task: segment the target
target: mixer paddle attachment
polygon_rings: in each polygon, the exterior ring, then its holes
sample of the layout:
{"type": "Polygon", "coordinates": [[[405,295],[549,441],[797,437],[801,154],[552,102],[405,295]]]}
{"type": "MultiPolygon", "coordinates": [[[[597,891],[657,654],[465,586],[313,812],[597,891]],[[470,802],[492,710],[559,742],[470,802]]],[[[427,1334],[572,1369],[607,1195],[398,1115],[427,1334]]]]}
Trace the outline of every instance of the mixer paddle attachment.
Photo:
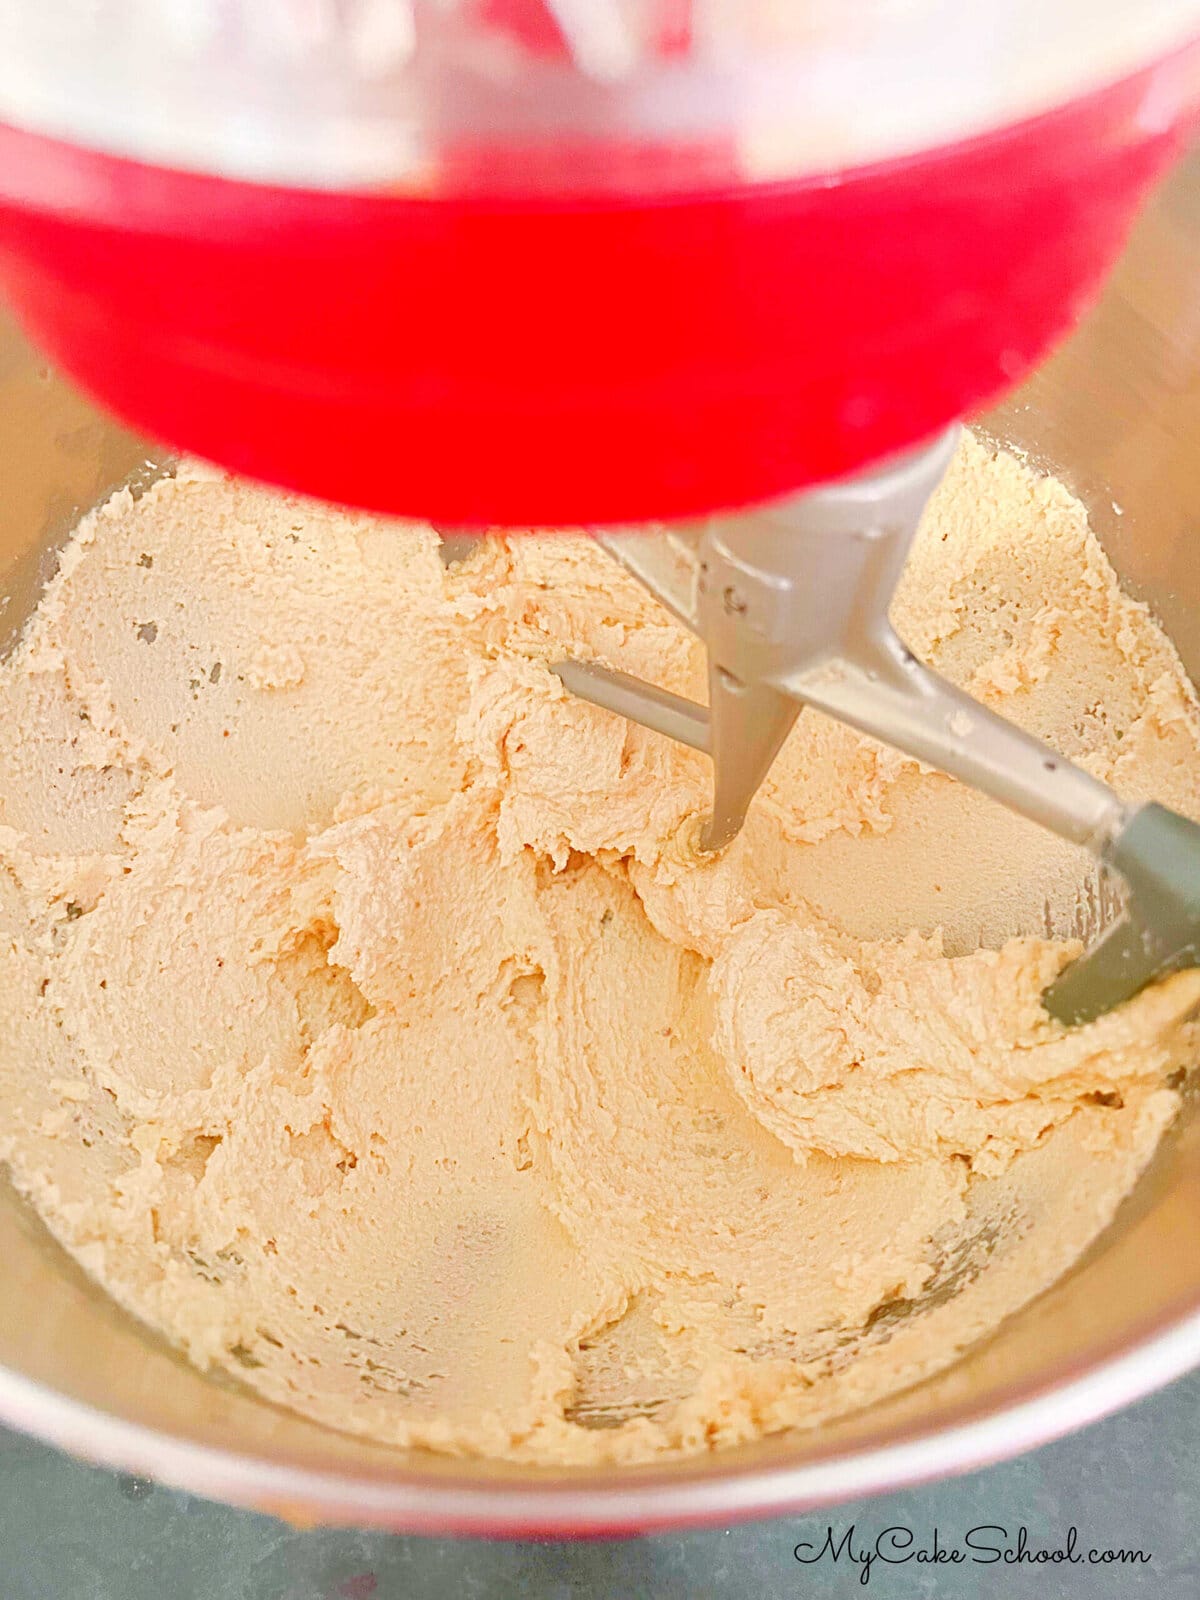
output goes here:
{"type": "Polygon", "coordinates": [[[1043,1001],[1050,1013],[1066,1024],[1088,1022],[1133,995],[1153,979],[1200,963],[1200,826],[1158,804],[1147,804],[1133,810],[1100,854],[1106,866],[1119,872],[1127,887],[1127,906],[1121,917],[1043,993],[1043,1001]]]}
{"type": "Polygon", "coordinates": [[[553,669],[572,693],[709,754],[714,765],[714,802],[699,839],[702,850],[719,850],[737,836],[751,802],[801,708],[811,706],[980,790],[1090,852],[1124,879],[1128,898],[1123,916],[1048,988],[1043,999],[1051,1013],[1065,1023],[1086,1022],[1124,1001],[1157,976],[1200,962],[1200,827],[1157,805],[1128,809],[1110,788],[919,663],[891,626],[887,612],[924,507],[944,472],[959,436],[956,426],[931,443],[872,472],[687,531],[596,533],[597,540],[706,643],[709,665],[708,708],[596,663],[563,660],[553,669]]]}

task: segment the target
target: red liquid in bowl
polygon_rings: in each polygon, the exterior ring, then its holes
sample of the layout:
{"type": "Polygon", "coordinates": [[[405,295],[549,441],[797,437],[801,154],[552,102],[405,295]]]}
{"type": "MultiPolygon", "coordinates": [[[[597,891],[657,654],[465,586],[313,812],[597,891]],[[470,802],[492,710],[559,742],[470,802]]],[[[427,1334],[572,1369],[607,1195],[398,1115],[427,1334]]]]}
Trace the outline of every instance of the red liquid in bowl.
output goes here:
{"type": "Polygon", "coordinates": [[[671,199],[452,199],[296,191],[154,169],[0,127],[0,288],[52,357],[114,411],[161,438],[258,477],[332,499],[449,521],[524,524],[644,520],[757,501],[848,470],[923,437],[1019,378],[1078,317],[1118,250],[1141,197],[1181,144],[1200,86],[1200,51],[1195,47],[1055,112],[965,143],[816,180],[671,199]]]}

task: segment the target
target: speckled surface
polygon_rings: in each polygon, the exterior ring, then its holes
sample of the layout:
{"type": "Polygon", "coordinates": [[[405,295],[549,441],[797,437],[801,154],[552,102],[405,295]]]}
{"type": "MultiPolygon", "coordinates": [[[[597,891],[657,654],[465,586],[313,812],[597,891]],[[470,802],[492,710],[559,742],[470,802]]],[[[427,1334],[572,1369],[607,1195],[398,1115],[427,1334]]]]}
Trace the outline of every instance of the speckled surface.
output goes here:
{"type": "Polygon", "coordinates": [[[800,1595],[880,1595],[892,1600],[967,1600],[1035,1596],[1042,1600],[1194,1600],[1200,1593],[1200,1372],[1112,1419],[1030,1455],[971,1476],[806,1517],[781,1519],[717,1531],[575,1545],[470,1542],[334,1530],[299,1532],[261,1516],[238,1512],[79,1464],[15,1435],[0,1434],[0,1600],[278,1600],[591,1600],[777,1600],[800,1595]],[[873,1564],[864,1587],[862,1565],[825,1558],[805,1567],[794,1558],[798,1543],[822,1544],[831,1525],[839,1539],[853,1522],[859,1549],[888,1529],[911,1529],[917,1543],[960,1544],[970,1528],[1005,1527],[1013,1546],[1024,1523],[1030,1548],[1064,1546],[1072,1524],[1078,1529],[1077,1550],[1121,1546],[1145,1550],[1151,1560],[1134,1566],[991,1564],[873,1564]]]}

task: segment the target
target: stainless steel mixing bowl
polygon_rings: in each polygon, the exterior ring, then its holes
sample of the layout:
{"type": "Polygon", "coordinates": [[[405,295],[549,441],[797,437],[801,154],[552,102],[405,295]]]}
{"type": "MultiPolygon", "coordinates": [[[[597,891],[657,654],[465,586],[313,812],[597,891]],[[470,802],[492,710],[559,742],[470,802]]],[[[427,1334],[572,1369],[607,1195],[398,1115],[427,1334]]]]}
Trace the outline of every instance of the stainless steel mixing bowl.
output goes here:
{"type": "MultiPolygon", "coordinates": [[[[1085,1423],[1170,1379],[1200,1359],[1200,1117],[1185,1115],[1112,1227],[1073,1271],[952,1368],[910,1392],[832,1425],[708,1457],[622,1471],[546,1471],[396,1452],[324,1430],[192,1369],[100,1295],[11,1192],[0,1197],[0,1418],[85,1456],[203,1493],[313,1521],[371,1522],[410,1530],[560,1534],[627,1532],[805,1507],[977,1466],[1085,1423]]],[[[1200,675],[1200,551],[1191,543],[1200,503],[1200,158],[1178,172],[1144,217],[1103,304],[1055,360],[983,423],[1061,474],[1090,504],[1098,531],[1128,587],[1151,602],[1194,675],[1200,675]]],[[[0,648],[20,627],[61,539],[81,512],[130,475],[153,475],[157,457],[142,443],[101,417],[7,327],[0,330],[0,648]]]]}

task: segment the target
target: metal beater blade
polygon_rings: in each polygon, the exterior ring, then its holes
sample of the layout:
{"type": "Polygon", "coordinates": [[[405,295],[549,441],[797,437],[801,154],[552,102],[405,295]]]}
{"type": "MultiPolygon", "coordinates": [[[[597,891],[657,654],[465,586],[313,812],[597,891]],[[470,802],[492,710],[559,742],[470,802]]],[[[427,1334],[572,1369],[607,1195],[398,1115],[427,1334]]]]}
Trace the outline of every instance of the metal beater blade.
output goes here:
{"type": "Polygon", "coordinates": [[[704,850],[718,850],[736,837],[755,794],[802,706],[810,706],[965,782],[1087,850],[1124,879],[1128,892],[1125,914],[1046,990],[1045,1005],[1064,1024],[1085,1022],[1118,1005],[1159,975],[1200,962],[1200,827],[1155,804],[1129,810],[1111,789],[922,665],[895,632],[886,614],[921,515],[956,446],[958,428],[874,472],[804,493],[742,517],[721,518],[691,533],[597,533],[597,539],[707,644],[709,663],[708,708],[598,664],[564,660],[553,668],[572,693],[710,754],[714,767],[714,804],[699,841],[704,850]]]}

